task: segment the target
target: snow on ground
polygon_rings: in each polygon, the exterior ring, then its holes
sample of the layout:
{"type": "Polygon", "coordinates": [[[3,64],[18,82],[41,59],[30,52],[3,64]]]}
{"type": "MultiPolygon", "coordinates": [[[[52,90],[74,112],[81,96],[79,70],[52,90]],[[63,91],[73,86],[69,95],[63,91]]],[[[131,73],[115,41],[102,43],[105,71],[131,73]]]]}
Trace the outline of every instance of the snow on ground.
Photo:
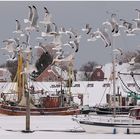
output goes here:
{"type": "Polygon", "coordinates": [[[77,122],[73,121],[72,120],[72,116],[31,116],[31,124],[30,126],[32,133],[24,133],[20,131],[25,130],[25,116],[7,116],[1,115],[0,118],[0,138],[3,139],[138,139],[140,138],[140,134],[135,134],[137,135],[132,134],[126,135],[128,134],[99,134],[87,133],[83,131],[83,130],[77,122]],[[75,132],[73,131],[76,130],[75,132]]]}

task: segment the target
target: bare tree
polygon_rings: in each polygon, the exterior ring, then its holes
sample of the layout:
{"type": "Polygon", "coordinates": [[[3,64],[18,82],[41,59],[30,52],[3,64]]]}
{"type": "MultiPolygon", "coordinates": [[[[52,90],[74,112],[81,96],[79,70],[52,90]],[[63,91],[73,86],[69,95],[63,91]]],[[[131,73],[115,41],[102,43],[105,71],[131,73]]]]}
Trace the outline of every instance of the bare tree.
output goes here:
{"type": "MultiPolygon", "coordinates": [[[[118,55],[117,57],[117,61],[120,63],[127,63],[131,61],[132,57],[136,57],[138,54],[138,52],[134,52],[130,51],[132,52],[128,51],[127,52],[123,52],[123,55],[118,55]]],[[[139,54],[140,56],[140,53],[139,54]]]]}
{"type": "Polygon", "coordinates": [[[90,61],[84,64],[80,67],[80,71],[90,72],[94,71],[93,70],[97,65],[97,63],[93,61],[90,61]]]}
{"type": "Polygon", "coordinates": [[[80,71],[83,71],[86,79],[84,79],[88,81],[89,79],[90,81],[91,73],[97,65],[97,63],[93,61],[90,61],[84,64],[80,67],[80,71]]]}

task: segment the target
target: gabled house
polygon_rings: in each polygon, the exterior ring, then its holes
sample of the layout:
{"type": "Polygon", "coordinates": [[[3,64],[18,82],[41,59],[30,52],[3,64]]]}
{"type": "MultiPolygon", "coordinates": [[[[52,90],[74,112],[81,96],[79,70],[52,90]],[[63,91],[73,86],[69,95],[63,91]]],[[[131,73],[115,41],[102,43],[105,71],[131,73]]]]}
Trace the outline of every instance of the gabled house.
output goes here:
{"type": "Polygon", "coordinates": [[[58,81],[63,80],[61,76],[62,75],[58,75],[60,74],[56,71],[55,72],[51,70],[51,66],[49,66],[34,80],[39,82],[44,81],[58,81]]]}

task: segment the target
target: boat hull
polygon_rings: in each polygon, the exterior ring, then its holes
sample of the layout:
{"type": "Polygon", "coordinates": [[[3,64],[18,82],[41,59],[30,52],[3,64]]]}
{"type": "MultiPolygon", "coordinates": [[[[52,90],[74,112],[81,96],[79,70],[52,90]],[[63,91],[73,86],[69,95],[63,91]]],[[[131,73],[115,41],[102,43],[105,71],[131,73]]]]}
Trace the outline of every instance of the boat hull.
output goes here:
{"type": "Polygon", "coordinates": [[[74,116],[73,120],[78,122],[80,125],[86,132],[91,133],[101,133],[99,134],[108,133],[112,134],[121,133],[128,133],[126,134],[133,133],[140,133],[140,120],[135,119],[137,118],[132,118],[126,115],[119,115],[115,117],[114,117],[111,115],[105,115],[107,116],[101,115],[90,115],[82,116],[84,115],[79,115],[75,117],[74,116]]]}
{"type": "Polygon", "coordinates": [[[140,124],[138,125],[113,125],[111,126],[106,124],[98,123],[99,124],[95,123],[93,124],[85,122],[80,122],[80,126],[88,133],[103,134],[114,134],[118,133],[121,134],[119,133],[126,134],[131,134],[129,133],[134,134],[140,134],[140,124]]]}
{"type": "MultiPolygon", "coordinates": [[[[75,108],[67,107],[58,107],[54,108],[30,108],[30,115],[73,115],[80,114],[80,110],[75,108]]],[[[0,112],[1,114],[10,115],[15,115],[19,116],[22,115],[26,115],[26,107],[13,106],[1,105],[0,106],[0,112]]]]}

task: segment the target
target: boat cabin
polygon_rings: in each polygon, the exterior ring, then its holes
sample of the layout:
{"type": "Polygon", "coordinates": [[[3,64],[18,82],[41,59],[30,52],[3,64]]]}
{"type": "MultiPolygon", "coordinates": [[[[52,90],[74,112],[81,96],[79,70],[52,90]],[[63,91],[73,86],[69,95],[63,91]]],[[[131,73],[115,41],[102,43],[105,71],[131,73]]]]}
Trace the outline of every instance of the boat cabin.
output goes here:
{"type": "Polygon", "coordinates": [[[132,108],[129,112],[129,117],[131,118],[135,118],[136,120],[140,120],[140,108],[132,108]]]}

